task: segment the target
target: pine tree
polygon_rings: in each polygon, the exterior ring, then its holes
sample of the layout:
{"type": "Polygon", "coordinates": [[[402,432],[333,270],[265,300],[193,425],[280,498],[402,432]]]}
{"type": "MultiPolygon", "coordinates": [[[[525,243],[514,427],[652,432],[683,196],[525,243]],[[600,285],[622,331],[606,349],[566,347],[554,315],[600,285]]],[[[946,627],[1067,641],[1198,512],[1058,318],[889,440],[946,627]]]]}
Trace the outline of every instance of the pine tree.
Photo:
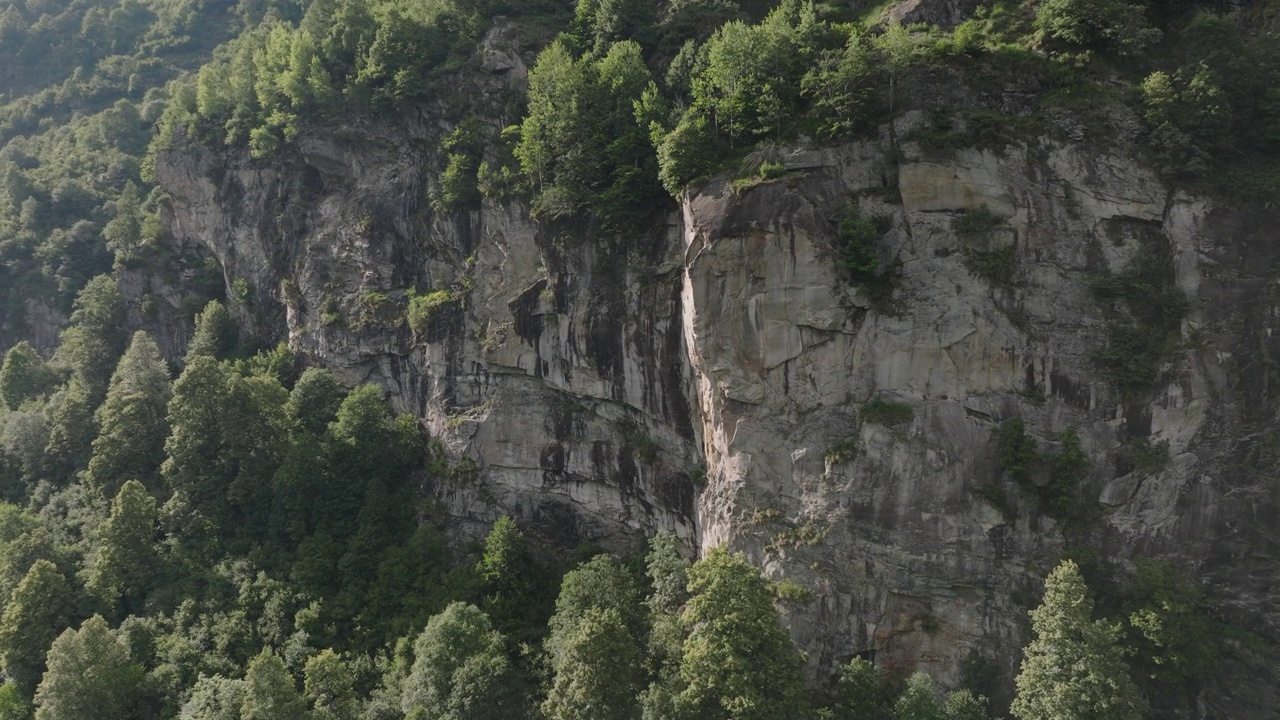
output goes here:
{"type": "MultiPolygon", "coordinates": [[[[273,478],[289,447],[288,438],[289,425],[285,407],[289,396],[274,377],[259,376],[243,377],[208,355],[198,354],[190,357],[186,368],[176,382],[168,409],[171,432],[164,446],[168,456],[160,470],[170,490],[181,496],[193,530],[226,527],[233,518],[240,529],[268,524],[273,478]]],[[[364,461],[374,465],[385,453],[385,447],[367,448],[372,456],[364,461]]]]}
{"type": "Polygon", "coordinates": [[[99,530],[99,548],[87,585],[88,589],[113,606],[117,600],[123,600],[127,611],[155,581],[156,566],[159,559],[156,538],[158,514],[155,500],[140,482],[132,480],[125,483],[115,498],[110,515],[99,530]]]}
{"type": "Polygon", "coordinates": [[[87,467],[92,453],[92,443],[97,433],[97,424],[94,416],[89,387],[81,378],[75,377],[51,400],[49,408],[49,438],[45,449],[46,467],[53,481],[60,484],[69,483],[79,472],[87,467]]]}
{"type": "Polygon", "coordinates": [[[18,685],[29,698],[34,691],[45,668],[46,652],[53,641],[69,622],[71,613],[71,592],[65,577],[51,561],[41,559],[36,561],[14,591],[0,619],[0,657],[6,676],[18,685]]]}
{"type": "Polygon", "coordinates": [[[230,314],[220,302],[210,301],[196,318],[195,329],[187,351],[187,361],[196,356],[205,356],[220,360],[226,358],[234,348],[237,342],[238,331],[230,314]]]}
{"type": "Polygon", "coordinates": [[[89,281],[76,298],[68,327],[62,334],[55,360],[72,370],[73,374],[82,380],[87,388],[91,407],[96,407],[105,393],[118,358],[124,350],[127,338],[124,332],[124,309],[115,280],[111,276],[101,275],[89,281]]]}
{"type": "Polygon", "coordinates": [[[128,647],[108,626],[103,618],[96,615],[83,623],[79,631],[68,628],[53,643],[48,652],[48,668],[35,695],[35,720],[130,720],[137,717],[136,706],[140,698],[140,685],[144,675],[142,666],[130,660],[128,647]]]}
{"type": "Polygon", "coordinates": [[[537,631],[538,617],[547,617],[543,612],[544,601],[541,591],[541,578],[532,559],[529,555],[525,537],[510,517],[504,516],[497,520],[486,539],[484,553],[477,567],[485,586],[484,609],[501,633],[510,637],[531,638],[537,631]]]}
{"type": "Polygon", "coordinates": [[[115,217],[105,225],[102,232],[106,246],[115,256],[114,267],[118,269],[128,267],[140,260],[143,241],[141,211],[141,194],[133,181],[128,181],[115,202],[115,217]]]}
{"type": "Polygon", "coordinates": [[[1093,605],[1077,565],[1069,560],[1059,565],[1046,579],[1044,598],[1041,606],[1031,611],[1032,626],[1035,637],[1025,649],[1020,673],[1016,679],[1016,696],[1009,711],[1021,720],[1138,720],[1143,716],[1144,705],[1137,689],[1130,677],[1119,645],[1120,627],[1102,620],[1092,620],[1093,605]]]}
{"type": "Polygon", "coordinates": [[[27,341],[20,341],[8,350],[0,367],[0,405],[14,411],[24,402],[42,395],[49,391],[55,378],[35,349],[27,341]]]}
{"type": "Polygon", "coordinates": [[[126,480],[135,479],[152,482],[164,457],[164,445],[168,432],[167,411],[171,390],[167,367],[154,341],[144,331],[138,331],[114,373],[106,399],[96,415],[101,430],[93,443],[93,454],[88,467],[87,482],[105,497],[114,497],[126,480]]]}

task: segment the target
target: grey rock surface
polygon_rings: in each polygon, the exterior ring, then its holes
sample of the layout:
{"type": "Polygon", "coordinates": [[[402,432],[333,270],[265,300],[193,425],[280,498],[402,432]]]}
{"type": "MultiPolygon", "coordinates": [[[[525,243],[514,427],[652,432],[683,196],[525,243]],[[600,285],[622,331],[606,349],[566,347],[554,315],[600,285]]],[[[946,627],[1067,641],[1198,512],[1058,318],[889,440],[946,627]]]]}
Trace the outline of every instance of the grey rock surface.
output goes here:
{"type": "MultiPolygon", "coordinates": [[[[444,444],[456,470],[428,488],[457,537],[476,537],[499,515],[509,512],[556,541],[634,550],[655,530],[674,531],[696,551],[722,545],[744,552],[773,579],[800,582],[814,598],[786,605],[786,619],[815,676],[861,652],[895,673],[922,669],[951,686],[975,658],[994,667],[1000,692],[1008,693],[1041,580],[1066,547],[1086,547],[1122,561],[1147,554],[1171,558],[1201,581],[1225,618],[1274,644],[1278,628],[1276,439],[1277,294],[1267,271],[1278,259],[1273,210],[1225,206],[1172,190],[1128,154],[1049,139],[938,156],[891,137],[785,152],[786,175],[735,194],[724,177],[693,188],[650,229],[625,239],[537,223],[521,201],[494,202],[448,215],[433,214],[425,200],[438,128],[411,120],[309,135],[289,154],[269,164],[239,156],[167,156],[156,171],[170,194],[175,239],[202,245],[250,295],[235,304],[245,324],[267,329],[276,318],[291,346],[349,383],[375,382],[444,444]],[[1165,355],[1151,393],[1120,396],[1097,362],[1112,323],[1125,312],[1090,289],[1096,277],[1124,271],[1143,252],[1168,259],[1170,277],[1191,303],[1176,350],[1165,355]],[[1078,490],[1090,522],[1062,523],[1037,510],[1036,491],[1001,474],[992,433],[1019,415],[1042,450],[1055,451],[1072,428],[1091,462],[1078,490]],[[849,205],[885,228],[877,250],[895,280],[886,298],[844,276],[838,261],[838,219],[849,205]],[[402,321],[408,294],[448,291],[425,333],[416,336],[402,321]],[[995,282],[972,269],[974,257],[1011,247],[1015,263],[1009,282],[995,282]],[[1123,445],[1138,438],[1169,450],[1159,470],[1124,463],[1123,445]],[[865,407],[872,399],[908,406],[911,419],[890,426],[865,407]],[[964,213],[986,213],[993,225],[976,234],[956,230],[964,213]]],[[[1239,669],[1232,693],[1205,686],[1193,717],[1274,718],[1278,676],[1271,670],[1239,669]]]]}

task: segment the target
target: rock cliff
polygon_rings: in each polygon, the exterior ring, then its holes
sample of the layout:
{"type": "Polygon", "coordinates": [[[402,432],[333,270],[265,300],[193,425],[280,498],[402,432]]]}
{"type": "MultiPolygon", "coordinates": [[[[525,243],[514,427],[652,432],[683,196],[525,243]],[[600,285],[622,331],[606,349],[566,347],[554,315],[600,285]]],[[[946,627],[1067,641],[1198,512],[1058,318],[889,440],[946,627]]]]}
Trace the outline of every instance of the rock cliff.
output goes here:
{"type": "MultiPolygon", "coordinates": [[[[1041,578],[1068,545],[1123,559],[1150,554],[1171,558],[1202,581],[1223,615],[1273,641],[1280,635],[1276,557],[1280,526],[1274,357],[1280,352],[1273,209],[1231,205],[1171,190],[1124,145],[1097,146],[1054,136],[935,152],[911,138],[926,120],[912,111],[870,140],[772,149],[784,176],[735,191],[724,176],[693,187],[651,227],[624,239],[600,235],[589,226],[540,225],[523,202],[486,200],[478,210],[437,215],[426,201],[441,125],[425,116],[308,129],[293,148],[267,161],[240,154],[168,154],[157,166],[175,242],[199,244],[218,260],[236,311],[263,336],[276,336],[350,383],[376,382],[445,445],[455,471],[428,489],[459,537],[475,537],[499,514],[512,513],[555,541],[632,549],[655,530],[674,531],[696,551],[724,544],[744,552],[772,578],[797,581],[810,595],[787,603],[787,620],[816,673],[861,652],[902,671],[921,667],[948,684],[985,662],[1007,693],[1041,578]],[[1099,278],[1122,276],[1141,264],[1165,279],[1146,288],[1189,301],[1174,343],[1158,357],[1153,389],[1127,392],[1105,371],[1118,326],[1142,317],[1099,290],[1099,278]],[[1039,510],[1036,489],[1051,480],[1042,472],[1020,484],[1001,470],[994,435],[1003,422],[1019,416],[1042,453],[1060,452],[1071,429],[1089,462],[1076,480],[1086,519],[1062,522],[1039,510]],[[851,206],[878,223],[886,286],[874,292],[841,270],[839,218],[851,206]],[[413,333],[403,319],[410,294],[439,293],[425,328],[413,333]],[[1158,449],[1156,461],[1134,462],[1136,446],[1158,449]]],[[[1227,693],[1208,688],[1198,699],[1194,717],[1267,718],[1280,709],[1274,668],[1227,693]]],[[[517,83],[525,65],[519,55],[494,49],[487,83],[517,83]]]]}

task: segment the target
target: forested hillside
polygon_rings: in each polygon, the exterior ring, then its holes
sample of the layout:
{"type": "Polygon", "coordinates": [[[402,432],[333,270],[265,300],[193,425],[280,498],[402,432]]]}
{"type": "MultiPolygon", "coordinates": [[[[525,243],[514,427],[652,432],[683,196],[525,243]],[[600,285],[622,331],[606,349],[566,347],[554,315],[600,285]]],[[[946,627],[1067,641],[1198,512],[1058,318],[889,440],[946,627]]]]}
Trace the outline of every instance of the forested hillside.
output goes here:
{"type": "MultiPolygon", "coordinates": [[[[1178,355],[1257,334],[1253,301],[1271,291],[1202,273],[1224,304],[1246,309],[1222,320],[1188,295],[1181,251],[1155,243],[1162,218],[1110,223],[1077,269],[1099,319],[1100,346],[1083,357],[1098,383],[1028,378],[1004,404],[965,405],[989,438],[990,475],[968,479],[963,505],[976,508],[1000,562],[1033,544],[1018,568],[1035,586],[982,587],[1019,616],[952,626],[956,592],[911,595],[912,613],[886,614],[879,627],[809,654],[795,641],[805,613],[839,615],[823,561],[803,553],[824,544],[831,530],[799,510],[732,506],[727,515],[744,530],[714,535],[721,472],[710,421],[695,430],[696,389],[673,358],[704,337],[677,323],[696,315],[697,292],[667,293],[670,228],[697,220],[695,196],[756,209],[741,224],[746,246],[798,217],[832,236],[818,258],[855,298],[842,306],[852,321],[806,316],[793,335],[853,334],[880,318],[887,324],[912,314],[891,208],[907,183],[883,168],[854,196],[805,186],[804,173],[849,161],[841,148],[882,146],[889,163],[922,158],[961,177],[961,151],[1005,162],[1018,147],[1039,162],[1066,146],[1130,157],[1174,197],[1264,207],[1280,187],[1280,37],[1273,2],[782,2],[764,0],[0,0],[0,719],[410,720],[547,717],[550,720],[1223,718],[1216,708],[1276,709],[1274,599],[1238,601],[1204,580],[1220,569],[1199,556],[1164,553],[1159,540],[1116,541],[1106,480],[1155,485],[1192,452],[1173,452],[1146,403],[1168,410],[1192,386],[1178,355]],[[588,392],[532,408],[556,441],[528,451],[542,486],[560,493],[576,442],[589,447],[595,479],[664,519],[617,517],[636,541],[595,534],[573,513],[499,495],[487,478],[515,464],[523,445],[476,430],[498,376],[529,374],[573,391],[576,359],[553,355],[539,338],[580,291],[604,305],[562,336],[584,331],[598,392],[625,407],[594,410],[616,434],[600,439],[578,404],[588,392]],[[345,184],[365,136],[400,141],[404,197],[371,199],[345,184]],[[256,245],[238,244],[240,225],[193,230],[204,210],[173,198],[195,186],[232,210],[259,193],[270,217],[241,217],[256,245]],[[539,281],[514,288],[485,276],[486,254],[527,262],[510,248],[527,226],[539,281]],[[665,363],[639,402],[627,380],[629,339],[665,363]],[[695,464],[637,411],[660,407],[678,439],[706,454],[695,464]],[[448,382],[428,393],[411,363],[445,367],[448,382]],[[1022,655],[976,634],[1014,626],[1022,655]],[[486,303],[512,315],[463,333],[486,303]],[[333,359],[387,346],[359,369],[333,359]],[[479,348],[470,368],[449,341],[479,348]],[[340,218],[331,248],[315,228],[340,218]],[[646,272],[635,304],[626,272],[646,272]]],[[[955,255],[1012,326],[1030,338],[1073,333],[1033,323],[1015,297],[1051,262],[1020,238],[999,244],[1018,211],[984,203],[951,212],[933,233],[969,244],[932,250],[933,258],[955,255]]],[[[841,392],[851,420],[817,453],[827,486],[871,451],[944,431],[922,404],[949,397],[933,388],[907,396],[841,392]]],[[[1213,427],[1237,434],[1224,478],[1264,476],[1274,457],[1266,337],[1235,371],[1264,389],[1246,401],[1223,390],[1214,400],[1232,411],[1213,427]]],[[[1079,184],[1038,177],[1062,208],[1031,207],[1082,217],[1081,204],[1126,204],[1090,186],[1109,166],[1087,167],[1079,184]]],[[[1275,557],[1232,535],[1230,582],[1265,583],[1275,557]]],[[[760,403],[765,390],[727,394],[716,408],[732,415],[760,403]]],[[[764,351],[734,356],[747,369],[780,366],[764,351]]],[[[1251,522],[1275,529],[1274,500],[1259,502],[1251,522]]],[[[902,522],[892,512],[867,512],[849,525],[902,522]]]]}

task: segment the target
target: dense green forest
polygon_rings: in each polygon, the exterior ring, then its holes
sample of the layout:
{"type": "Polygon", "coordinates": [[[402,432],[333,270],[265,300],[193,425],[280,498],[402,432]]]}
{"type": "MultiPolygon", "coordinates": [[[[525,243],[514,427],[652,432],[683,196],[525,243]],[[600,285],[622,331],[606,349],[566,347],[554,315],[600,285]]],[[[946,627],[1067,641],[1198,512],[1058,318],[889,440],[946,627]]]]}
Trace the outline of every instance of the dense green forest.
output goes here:
{"type": "MultiPolygon", "coordinates": [[[[1176,185],[1249,198],[1280,189],[1280,46],[1264,4],[1231,12],[1210,3],[1079,0],[986,3],[955,29],[877,23],[877,12],[836,2],[700,0],[422,0],[0,0],[0,332],[21,338],[35,308],[68,316],[57,350],[46,358],[24,341],[9,347],[0,374],[0,642],[0,720],[389,718],[966,719],[988,718],[995,679],[977,662],[964,687],[944,694],[923,675],[899,677],[852,657],[832,677],[803,682],[804,659],[779,624],[778,606],[805,601],[805,587],[768,582],[741,557],[715,550],[691,565],[672,537],[653,537],[646,555],[619,559],[593,548],[547,548],[503,518],[480,545],[450,547],[421,488],[433,478],[470,473],[372,387],[346,388],[281,347],[261,352],[218,302],[182,308],[195,329],[186,357],[169,363],[146,332],[129,333],[117,278],[132,270],[200,278],[210,299],[225,294],[220,270],[168,248],[154,166],[163,153],[231,152],[269,161],[310,130],[356,115],[384,116],[446,100],[432,211],[449,214],[507,198],[526,199],[542,221],[580,220],[617,235],[648,222],[691,182],[730,171],[739,190],[781,173],[766,151],[788,141],[831,142],[875,132],[907,108],[926,111],[931,123],[913,138],[935,153],[968,145],[997,146],[1048,132],[1041,110],[1128,107],[1142,120],[1146,156],[1176,185]],[[539,50],[525,94],[479,99],[457,92],[453,80],[475,65],[479,40],[498,15],[521,22],[539,50]],[[1034,90],[1033,112],[1008,114],[996,100],[959,109],[932,107],[910,92],[918,84],[958,81],[993,99],[1011,77],[1034,90]]],[[[1055,570],[1033,616],[1011,713],[1018,718],[1143,718],[1146,699],[1211,679],[1223,652],[1249,657],[1250,638],[1214,619],[1197,587],[1164,562],[1122,568],[1082,555],[1055,570]]],[[[853,282],[874,282],[879,268],[864,250],[867,221],[848,218],[843,261],[853,282]]],[[[1100,114],[1084,136],[1105,142],[1108,121],[1100,114]]]]}
{"type": "MultiPolygon", "coordinates": [[[[976,665],[965,687],[941,696],[924,673],[902,678],[855,657],[828,681],[805,686],[800,653],[780,624],[779,604],[806,602],[807,590],[793,582],[771,583],[741,557],[717,550],[690,565],[673,535],[655,536],[646,555],[621,559],[587,546],[562,552],[532,543],[509,517],[497,520],[481,546],[449,548],[419,484],[469,468],[451,465],[410,415],[395,416],[376,387],[342,388],[322,369],[302,369],[286,347],[246,356],[229,312],[213,301],[201,313],[177,379],[146,332],[125,336],[115,281],[100,275],[81,291],[57,356],[47,363],[25,342],[10,348],[0,372],[3,463],[0,467],[0,590],[8,599],[0,618],[0,719],[181,718],[192,720],[311,718],[819,718],[978,719],[988,717],[993,678],[976,665]]],[[[1097,557],[1065,562],[1048,580],[1043,603],[1032,615],[1032,636],[1012,711],[1017,718],[1143,718],[1143,692],[1161,692],[1210,677],[1222,652],[1247,653],[1248,637],[1213,619],[1197,588],[1165,562],[1142,562],[1128,575],[1106,570],[1097,557]],[[1099,586],[1108,619],[1095,619],[1085,573],[1099,586]]]]}

